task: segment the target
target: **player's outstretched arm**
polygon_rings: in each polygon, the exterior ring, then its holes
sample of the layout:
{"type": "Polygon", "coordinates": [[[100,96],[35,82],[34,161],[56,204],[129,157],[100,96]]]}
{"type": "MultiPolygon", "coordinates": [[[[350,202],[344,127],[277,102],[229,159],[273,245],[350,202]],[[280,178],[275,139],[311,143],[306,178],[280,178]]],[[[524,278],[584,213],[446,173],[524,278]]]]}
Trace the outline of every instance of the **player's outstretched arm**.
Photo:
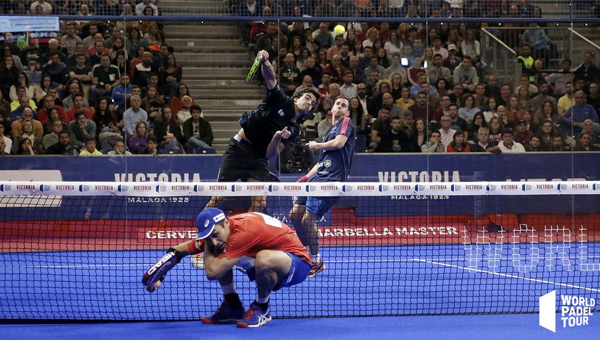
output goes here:
{"type": "Polygon", "coordinates": [[[268,52],[264,50],[258,51],[257,57],[261,63],[261,71],[264,79],[268,88],[268,89],[272,89],[276,87],[277,82],[274,69],[268,58],[269,56],[268,52]]]}

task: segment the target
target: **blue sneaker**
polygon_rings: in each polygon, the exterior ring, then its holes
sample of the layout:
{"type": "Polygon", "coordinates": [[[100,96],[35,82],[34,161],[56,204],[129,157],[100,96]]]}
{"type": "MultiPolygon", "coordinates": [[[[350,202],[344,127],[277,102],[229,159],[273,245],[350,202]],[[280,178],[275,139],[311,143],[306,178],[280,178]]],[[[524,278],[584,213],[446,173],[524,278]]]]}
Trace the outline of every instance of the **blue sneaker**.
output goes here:
{"type": "Polygon", "coordinates": [[[254,328],[263,326],[269,323],[272,319],[270,312],[270,308],[264,311],[256,304],[252,303],[249,309],[245,313],[242,320],[237,323],[237,327],[242,328],[254,328]]]}
{"type": "Polygon", "coordinates": [[[217,309],[214,314],[201,318],[202,323],[207,324],[227,324],[236,323],[244,317],[244,306],[237,307],[233,307],[224,301],[217,309]]]}

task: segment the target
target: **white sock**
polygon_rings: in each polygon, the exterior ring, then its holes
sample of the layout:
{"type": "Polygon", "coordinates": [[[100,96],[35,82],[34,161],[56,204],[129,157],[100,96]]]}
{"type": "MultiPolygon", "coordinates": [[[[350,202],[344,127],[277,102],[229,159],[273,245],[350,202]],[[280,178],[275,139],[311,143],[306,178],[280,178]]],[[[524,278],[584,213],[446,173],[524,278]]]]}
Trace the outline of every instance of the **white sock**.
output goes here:
{"type": "Polygon", "coordinates": [[[261,298],[257,296],[256,301],[258,302],[256,303],[263,304],[268,303],[269,301],[270,296],[264,297],[266,298],[261,298]]]}
{"type": "Polygon", "coordinates": [[[313,262],[313,263],[317,263],[321,261],[321,257],[320,253],[315,253],[317,254],[311,254],[311,255],[313,262]]]}
{"type": "Polygon", "coordinates": [[[222,292],[223,290],[223,295],[232,294],[234,293],[237,294],[236,287],[235,288],[235,283],[232,283],[227,285],[221,286],[222,292]]]}

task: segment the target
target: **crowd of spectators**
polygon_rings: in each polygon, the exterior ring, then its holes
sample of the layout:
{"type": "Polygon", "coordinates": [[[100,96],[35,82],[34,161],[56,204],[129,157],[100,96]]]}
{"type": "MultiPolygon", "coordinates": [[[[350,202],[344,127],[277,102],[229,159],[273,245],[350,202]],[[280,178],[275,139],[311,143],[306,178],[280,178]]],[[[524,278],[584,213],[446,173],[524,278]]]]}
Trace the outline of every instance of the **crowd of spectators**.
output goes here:
{"type": "Polygon", "coordinates": [[[141,16],[150,15],[156,16],[160,15],[159,0],[58,0],[8,0],[0,2],[0,10],[4,13],[8,14],[61,15],[102,15],[106,16],[133,15],[141,16]]]}
{"type": "MultiPolygon", "coordinates": [[[[581,61],[563,60],[560,71],[546,72],[543,65],[558,52],[543,29],[534,23],[521,31],[517,49],[522,76],[517,84],[502,84],[481,56],[480,23],[410,23],[410,17],[541,17],[541,10],[525,1],[402,1],[298,0],[285,2],[247,0],[231,1],[225,3],[233,15],[291,16],[300,18],[293,22],[242,22],[238,23],[243,45],[257,50],[267,50],[278,75],[281,87],[290,95],[308,87],[315,87],[322,95],[317,113],[301,122],[305,139],[319,139],[330,125],[330,109],[337,96],[350,98],[351,112],[359,137],[357,152],[451,152],[594,151],[600,148],[598,112],[600,108],[599,71],[592,52],[585,53],[581,61]],[[333,34],[334,22],[307,22],[300,19],[305,16],[404,17],[406,22],[344,22],[345,34],[333,34]]],[[[1,136],[6,154],[76,153],[91,146],[91,138],[101,154],[148,153],[212,152],[212,130],[186,85],[181,82],[182,72],[170,47],[165,43],[159,23],[150,20],[112,25],[105,22],[68,22],[54,38],[42,39],[34,35],[16,39],[8,32],[2,42],[0,73],[1,136]]],[[[7,13],[51,13],[155,16],[160,14],[157,0],[129,1],[8,1],[1,10],[7,13]]]]}
{"type": "MultiPolygon", "coordinates": [[[[0,71],[0,134],[3,155],[33,155],[48,154],[89,155],[113,155],[175,153],[214,153],[211,124],[203,117],[202,110],[190,96],[187,86],[181,81],[182,71],[173,54],[174,50],[164,42],[161,31],[155,22],[142,21],[130,26],[122,27],[104,22],[69,22],[61,23],[61,30],[54,38],[42,39],[35,35],[16,38],[10,32],[3,35],[0,71]]],[[[85,4],[94,5],[93,1],[36,1],[31,3],[32,12],[39,5],[45,11],[77,11],[85,4]]],[[[144,0],[134,7],[136,12],[143,13],[152,10],[153,16],[158,14],[157,1],[144,0]]],[[[102,5],[116,7],[124,3],[108,1],[102,5]]]]}
{"type": "MultiPolygon", "coordinates": [[[[556,47],[546,34],[544,28],[532,23],[521,29],[516,48],[519,52],[517,60],[522,75],[517,84],[498,84],[498,78],[481,56],[480,23],[431,23],[424,25],[408,22],[306,22],[299,19],[293,22],[240,23],[239,27],[243,45],[259,50],[268,50],[271,61],[278,70],[280,85],[289,94],[307,87],[316,87],[322,95],[317,113],[302,124],[305,139],[319,138],[327,124],[328,111],[338,95],[351,99],[352,115],[358,131],[357,152],[461,152],[486,151],[498,153],[534,151],[600,151],[600,135],[598,82],[600,74],[592,52],[585,53],[582,61],[562,60],[562,69],[550,73],[543,65],[559,56],[556,47]],[[345,34],[337,35],[332,30],[339,23],[345,27],[345,34]],[[546,133],[542,128],[548,120],[552,129],[546,133]]],[[[323,14],[336,16],[345,11],[364,16],[383,16],[384,8],[392,11],[394,16],[419,17],[504,16],[504,12],[520,17],[541,16],[540,9],[523,1],[519,3],[501,1],[494,8],[482,7],[480,1],[434,2],[404,2],[402,8],[390,7],[388,1],[368,2],[368,8],[363,8],[355,1],[324,0],[319,2],[301,1],[284,2],[291,8],[278,8],[277,12],[299,17],[323,14]]],[[[245,0],[230,7],[231,12],[240,15],[274,11],[270,1],[245,0]]]]}

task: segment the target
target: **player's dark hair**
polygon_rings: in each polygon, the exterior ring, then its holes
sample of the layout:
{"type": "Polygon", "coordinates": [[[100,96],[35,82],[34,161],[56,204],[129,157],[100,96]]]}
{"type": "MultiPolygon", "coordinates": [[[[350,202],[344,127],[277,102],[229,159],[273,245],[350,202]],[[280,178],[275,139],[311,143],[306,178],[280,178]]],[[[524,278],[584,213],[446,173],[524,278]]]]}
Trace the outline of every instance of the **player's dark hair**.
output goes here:
{"type": "MultiPolygon", "coordinates": [[[[310,93],[314,95],[316,99],[316,102],[318,102],[321,96],[319,92],[315,89],[311,88],[307,88],[300,91],[294,95],[294,98],[300,98],[303,94],[308,93],[310,93]]],[[[315,107],[317,106],[316,104],[315,107]]]]}

